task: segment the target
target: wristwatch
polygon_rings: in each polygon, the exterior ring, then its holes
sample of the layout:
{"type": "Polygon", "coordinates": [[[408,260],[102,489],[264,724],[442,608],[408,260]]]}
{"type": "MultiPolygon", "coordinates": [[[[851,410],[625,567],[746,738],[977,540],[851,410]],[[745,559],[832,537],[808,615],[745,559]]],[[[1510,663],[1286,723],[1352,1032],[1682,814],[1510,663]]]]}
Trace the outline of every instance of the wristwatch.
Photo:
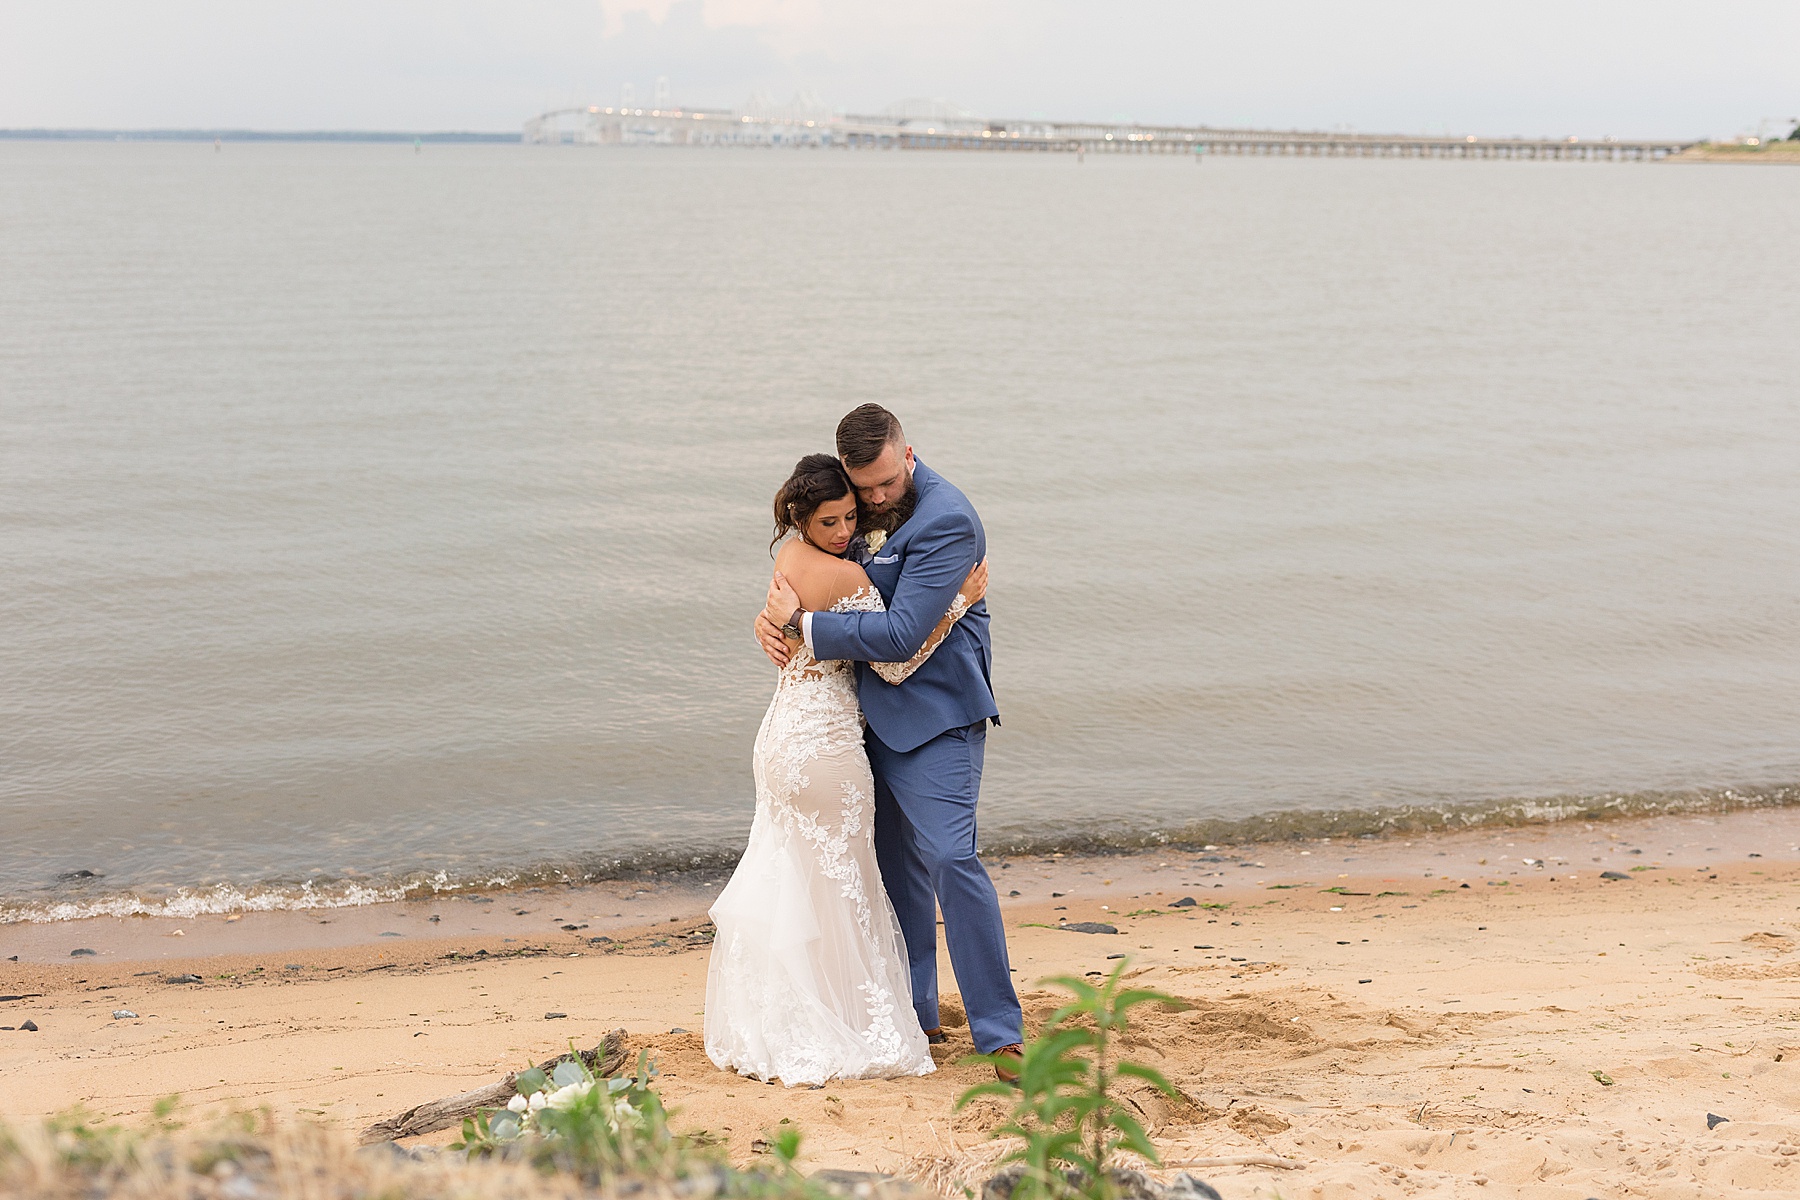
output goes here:
{"type": "Polygon", "coordinates": [[[796,608],[786,624],[780,627],[780,631],[787,637],[797,640],[804,641],[804,634],[801,622],[805,612],[804,608],[796,608]]]}

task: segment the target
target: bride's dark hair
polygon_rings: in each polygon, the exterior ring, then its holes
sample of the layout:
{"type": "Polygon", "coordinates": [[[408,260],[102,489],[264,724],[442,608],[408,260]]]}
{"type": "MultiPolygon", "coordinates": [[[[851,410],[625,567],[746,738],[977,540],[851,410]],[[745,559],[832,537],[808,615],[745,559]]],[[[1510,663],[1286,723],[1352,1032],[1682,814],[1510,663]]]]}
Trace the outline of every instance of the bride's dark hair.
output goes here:
{"type": "Polygon", "coordinates": [[[836,456],[822,453],[808,455],[797,463],[789,477],[781,486],[774,499],[774,534],[770,546],[771,550],[790,530],[801,529],[823,503],[841,499],[853,492],[852,484],[836,456]]]}

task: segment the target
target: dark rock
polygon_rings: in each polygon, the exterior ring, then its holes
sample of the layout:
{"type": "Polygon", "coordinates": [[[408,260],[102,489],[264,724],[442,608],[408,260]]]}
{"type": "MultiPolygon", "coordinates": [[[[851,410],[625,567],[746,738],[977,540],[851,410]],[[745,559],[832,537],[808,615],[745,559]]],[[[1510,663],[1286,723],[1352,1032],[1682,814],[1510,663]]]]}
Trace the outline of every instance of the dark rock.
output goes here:
{"type": "Polygon", "coordinates": [[[722,1164],[715,1164],[701,1169],[696,1169],[669,1185],[669,1193],[681,1200],[708,1200],[728,1193],[741,1186],[737,1175],[729,1167],[722,1164]]]}
{"type": "Polygon", "coordinates": [[[689,1033],[689,1030],[683,1027],[672,1027],[668,1032],[671,1034],[682,1034],[689,1033]]]}
{"type": "Polygon", "coordinates": [[[1198,950],[1211,950],[1216,948],[1212,945],[1206,944],[1197,944],[1192,947],[1198,950]]]}
{"type": "Polygon", "coordinates": [[[1605,880],[1630,880],[1631,876],[1625,873],[1616,871],[1606,871],[1601,873],[1601,878],[1605,880]]]}
{"type": "Polygon", "coordinates": [[[1719,1124],[1726,1123],[1731,1119],[1708,1112],[1706,1115],[1706,1122],[1709,1130],[1714,1130],[1719,1124]]]}
{"type": "Polygon", "coordinates": [[[827,1195],[844,1200],[927,1200],[935,1195],[914,1182],[896,1176],[874,1172],[834,1169],[826,1169],[815,1172],[807,1180],[827,1195]]]}
{"type": "Polygon", "coordinates": [[[563,1012],[555,1012],[553,1011],[544,1013],[544,1020],[567,1019],[567,1014],[563,1012]]]}
{"type": "Polygon", "coordinates": [[[1373,982],[1372,979],[1359,979],[1358,982],[1360,984],[1369,984],[1373,982]]]}
{"type": "Polygon", "coordinates": [[[1196,907],[1198,903],[1195,898],[1189,896],[1177,900],[1171,903],[1170,907],[1175,908],[1183,908],[1196,907]]]}
{"type": "Polygon", "coordinates": [[[358,1147],[354,1153],[360,1157],[380,1159],[406,1163],[430,1161],[436,1154],[435,1148],[429,1147],[410,1148],[402,1146],[395,1141],[387,1140],[358,1147]]]}
{"type": "Polygon", "coordinates": [[[1009,897],[1017,897],[1021,895],[1021,891],[1015,889],[1009,891],[1009,897]]]}
{"type": "MultiPolygon", "coordinates": [[[[1107,1172],[1114,1196],[1119,1200],[1222,1200],[1220,1194],[1203,1180],[1183,1172],[1165,1185],[1136,1170],[1113,1169],[1107,1172]]],[[[1009,1200],[1023,1175],[1025,1168],[1023,1164],[1012,1164],[993,1176],[983,1185],[979,1200],[1009,1200]]],[[[1063,1173],[1069,1188],[1078,1194],[1086,1190],[1088,1181],[1084,1172],[1072,1168],[1063,1173]]]]}
{"type": "Polygon", "coordinates": [[[202,982],[201,976],[194,974],[183,974],[181,975],[174,975],[166,977],[165,982],[169,984],[194,984],[202,982]]]}
{"type": "Polygon", "coordinates": [[[34,1021],[27,1019],[18,1027],[20,1031],[35,1032],[40,1030],[34,1021]]]}
{"type": "Polygon", "coordinates": [[[1108,960],[1122,959],[1126,957],[1126,955],[1122,953],[1114,953],[1106,956],[1108,960]]]}
{"type": "Polygon", "coordinates": [[[10,994],[0,995],[0,1002],[11,1002],[31,998],[41,997],[42,993],[30,993],[26,994],[10,994]]]}
{"type": "Polygon", "coordinates": [[[1118,929],[1114,926],[1109,924],[1097,922],[1072,922],[1063,924],[1057,927],[1062,930],[1090,934],[1118,934],[1118,929]]]}
{"type": "Polygon", "coordinates": [[[1197,862],[1216,863],[1223,862],[1228,860],[1221,856],[1213,855],[1206,855],[1198,858],[1197,862]]]}
{"type": "Polygon", "coordinates": [[[564,931],[568,931],[572,932],[588,927],[584,924],[575,924],[571,923],[561,925],[560,928],[564,931]]]}
{"type": "Polygon", "coordinates": [[[586,939],[589,945],[596,945],[613,944],[614,939],[606,936],[597,936],[586,939]]]}
{"type": "Polygon", "coordinates": [[[1471,887],[1471,885],[1464,883],[1460,885],[1460,889],[1469,890],[1471,887]]]}
{"type": "Polygon", "coordinates": [[[70,882],[101,877],[101,873],[86,868],[60,873],[55,877],[57,882],[70,882]]]}
{"type": "Polygon", "coordinates": [[[90,948],[78,948],[71,950],[70,955],[72,957],[96,956],[98,952],[90,948]]]}
{"type": "Polygon", "coordinates": [[[1187,1172],[1180,1172],[1164,1187],[1163,1200],[1223,1200],[1221,1194],[1207,1182],[1187,1172]]]}
{"type": "Polygon", "coordinates": [[[392,937],[397,938],[405,936],[399,932],[385,931],[378,936],[383,937],[392,937]]]}

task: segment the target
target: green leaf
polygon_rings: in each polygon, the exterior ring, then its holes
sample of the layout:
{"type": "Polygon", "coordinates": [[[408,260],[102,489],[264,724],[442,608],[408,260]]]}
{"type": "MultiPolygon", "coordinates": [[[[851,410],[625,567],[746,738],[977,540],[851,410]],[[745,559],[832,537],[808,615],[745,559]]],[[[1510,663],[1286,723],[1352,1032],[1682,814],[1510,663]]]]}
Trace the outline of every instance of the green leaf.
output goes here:
{"type": "Polygon", "coordinates": [[[1122,1135],[1120,1140],[1123,1145],[1141,1155],[1152,1163],[1160,1164],[1160,1157],[1141,1125],[1131,1116],[1123,1112],[1114,1112],[1110,1117],[1108,1123],[1122,1135]]]}
{"type": "Polygon", "coordinates": [[[585,1081],[589,1075],[577,1062],[565,1061],[558,1064],[551,1075],[550,1082],[559,1088],[568,1086],[585,1081]]]}
{"type": "Polygon", "coordinates": [[[517,1074],[514,1081],[517,1094],[528,1096],[548,1089],[550,1080],[540,1068],[533,1067],[517,1074]]]}

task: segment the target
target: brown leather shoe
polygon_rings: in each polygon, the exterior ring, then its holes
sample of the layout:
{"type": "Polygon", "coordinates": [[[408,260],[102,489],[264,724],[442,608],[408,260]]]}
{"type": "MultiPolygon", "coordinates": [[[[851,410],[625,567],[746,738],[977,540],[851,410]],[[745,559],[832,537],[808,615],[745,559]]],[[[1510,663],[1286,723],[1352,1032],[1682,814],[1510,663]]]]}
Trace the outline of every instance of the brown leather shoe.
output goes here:
{"type": "Polygon", "coordinates": [[[927,1038],[928,1044],[935,1045],[943,1044],[947,1042],[947,1035],[944,1034],[941,1027],[929,1029],[923,1031],[927,1038]]]}
{"type": "MultiPolygon", "coordinates": [[[[996,1078],[1003,1083],[1017,1086],[1019,1082],[1019,1071],[1012,1070],[995,1063],[996,1078]]],[[[1005,1056],[1014,1060],[1023,1061],[1022,1044],[1015,1043],[1010,1045],[1001,1047],[992,1053],[996,1056],[1005,1056]]]]}

